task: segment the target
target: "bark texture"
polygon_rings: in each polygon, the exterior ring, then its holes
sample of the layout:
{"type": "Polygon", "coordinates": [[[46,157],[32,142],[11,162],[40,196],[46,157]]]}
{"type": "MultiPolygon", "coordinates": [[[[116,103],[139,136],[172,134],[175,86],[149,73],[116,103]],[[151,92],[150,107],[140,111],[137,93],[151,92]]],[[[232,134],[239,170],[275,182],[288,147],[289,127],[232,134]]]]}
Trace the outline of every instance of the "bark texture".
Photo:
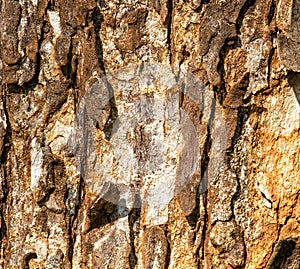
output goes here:
{"type": "Polygon", "coordinates": [[[251,269],[264,268],[300,268],[300,138],[299,134],[300,112],[300,1],[296,0],[109,0],[88,0],[84,1],[62,0],[1,0],[0,4],[1,12],[0,35],[1,40],[0,73],[0,160],[0,267],[7,269],[46,268],[126,268],[130,269],[245,268],[251,269]],[[126,85],[117,84],[128,79],[127,67],[142,62],[159,63],[173,68],[158,74],[167,80],[170,72],[178,83],[182,74],[192,74],[193,78],[182,84],[183,90],[179,92],[162,84],[147,91],[141,117],[136,123],[125,115],[138,92],[132,91],[126,96],[126,85]],[[94,144],[84,145],[89,155],[84,155],[85,165],[78,165],[78,155],[71,145],[74,138],[74,122],[83,133],[89,113],[99,115],[95,121],[94,144]],[[163,207],[156,207],[157,189],[150,187],[174,179],[177,190],[163,201],[163,207]],[[106,90],[95,96],[87,91],[99,87],[99,78],[106,76],[106,90]],[[217,119],[224,119],[226,134],[222,142],[217,123],[211,124],[217,119]],[[135,190],[129,204],[121,202],[129,187],[130,181],[135,190]],[[87,105],[107,100],[98,112],[87,110],[87,105]],[[193,127],[198,145],[192,145],[185,131],[193,127]],[[201,81],[201,87],[190,87],[197,90],[187,94],[184,88],[194,83],[195,77],[201,81]],[[194,171],[184,184],[178,180],[179,174],[194,171]],[[217,100],[203,104],[204,96],[212,95],[217,100]],[[150,101],[156,96],[171,107],[150,101]],[[190,121],[180,123],[183,111],[190,121]],[[169,114],[160,119],[159,109],[169,114]],[[161,159],[157,157],[157,152],[163,152],[161,159]],[[178,160],[186,158],[183,166],[178,160]],[[224,144],[224,151],[216,150],[224,144]],[[114,128],[118,122],[118,133],[114,128]],[[121,73],[126,79],[118,78],[121,73]],[[111,182],[106,181],[109,174],[111,182]]]}

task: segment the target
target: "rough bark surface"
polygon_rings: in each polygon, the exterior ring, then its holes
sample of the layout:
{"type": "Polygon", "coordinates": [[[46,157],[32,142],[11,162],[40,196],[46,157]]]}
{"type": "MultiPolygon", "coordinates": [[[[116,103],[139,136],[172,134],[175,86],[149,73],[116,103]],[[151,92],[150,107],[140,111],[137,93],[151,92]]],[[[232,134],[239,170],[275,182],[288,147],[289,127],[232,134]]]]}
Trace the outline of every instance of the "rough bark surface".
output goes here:
{"type": "Polygon", "coordinates": [[[84,1],[62,0],[1,0],[0,5],[1,12],[0,35],[1,48],[0,63],[0,157],[0,267],[4,269],[25,268],[126,268],[130,269],[245,268],[300,268],[300,138],[299,134],[300,114],[300,2],[296,0],[130,0],[90,0],[84,1]],[[205,106],[197,106],[183,90],[182,94],[170,89],[166,92],[159,86],[145,95],[149,100],[139,122],[134,122],[122,115],[121,110],[130,107],[135,91],[124,97],[114,77],[115,70],[142,62],[158,63],[171,66],[175,81],[188,72],[201,81],[201,88],[191,94],[201,103],[203,96],[212,95],[217,100],[205,106]],[[101,101],[86,93],[106,74],[108,87],[101,95],[106,102],[96,118],[95,144],[86,146],[91,156],[85,156],[85,166],[80,166],[70,142],[74,136],[74,123],[79,119],[79,129],[86,123],[77,115],[89,115],[90,111],[82,110],[81,103],[101,101]],[[176,181],[177,191],[160,209],[155,206],[151,184],[164,183],[191,168],[180,165],[178,159],[180,154],[197,165],[187,183],[176,181]],[[133,181],[135,189],[145,193],[142,200],[139,191],[134,193],[131,205],[120,203],[128,184],[129,172],[134,173],[135,166],[152,168],[152,176],[142,169],[133,181]],[[217,117],[224,119],[226,130],[224,155],[212,145],[218,144],[218,129],[211,128],[211,121],[217,117]],[[168,104],[178,104],[171,110],[173,114],[156,121],[161,103],[151,103],[151,95],[157,95],[168,104]],[[189,144],[185,131],[190,128],[189,122],[179,125],[183,109],[193,124],[198,142],[197,147],[189,144]],[[155,136],[160,139],[163,156],[159,160],[155,136]],[[107,175],[99,172],[100,165],[110,175],[116,184],[106,182],[107,175]],[[123,129],[128,130],[128,146],[123,140],[123,129]],[[119,136],[113,128],[119,118],[119,124],[119,136]],[[182,127],[183,131],[181,137],[175,130],[182,127]],[[216,173],[216,162],[222,163],[216,173]],[[93,158],[93,152],[97,153],[98,159],[93,158]],[[117,147],[119,155],[113,156],[117,147]]]}

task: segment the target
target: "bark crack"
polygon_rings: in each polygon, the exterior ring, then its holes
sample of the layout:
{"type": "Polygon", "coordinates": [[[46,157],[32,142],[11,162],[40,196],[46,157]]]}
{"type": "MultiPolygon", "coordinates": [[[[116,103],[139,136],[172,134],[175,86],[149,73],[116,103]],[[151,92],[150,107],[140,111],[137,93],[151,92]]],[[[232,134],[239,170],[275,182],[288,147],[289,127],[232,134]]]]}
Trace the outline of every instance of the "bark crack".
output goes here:
{"type": "Polygon", "coordinates": [[[237,36],[233,36],[235,37],[229,37],[225,40],[223,45],[220,50],[219,55],[219,62],[217,68],[218,73],[220,74],[221,80],[221,84],[218,88],[216,85],[213,89],[215,93],[216,93],[220,104],[222,105],[226,95],[225,81],[224,76],[225,78],[225,70],[224,65],[225,59],[229,51],[236,48],[241,46],[241,42],[239,37],[237,36]]]}
{"type": "Polygon", "coordinates": [[[268,16],[268,25],[269,23],[269,26],[272,21],[274,17],[277,6],[276,8],[276,4],[274,0],[272,0],[268,16]]]}
{"type": "Polygon", "coordinates": [[[254,6],[256,2],[256,0],[246,0],[244,4],[240,10],[238,17],[236,21],[236,30],[237,34],[241,34],[241,29],[244,18],[246,14],[250,7],[254,6]]]}
{"type": "Polygon", "coordinates": [[[167,43],[169,50],[169,62],[172,67],[173,60],[172,45],[172,30],[173,12],[173,0],[168,0],[167,5],[168,12],[166,20],[167,28],[167,43]]]}
{"type": "MultiPolygon", "coordinates": [[[[5,218],[4,213],[6,210],[6,206],[8,205],[7,201],[9,193],[8,184],[8,173],[6,165],[8,160],[8,154],[11,148],[12,135],[11,126],[9,118],[9,114],[7,110],[7,101],[6,97],[7,89],[7,84],[1,89],[2,93],[3,111],[5,116],[6,122],[6,127],[5,134],[3,138],[3,150],[0,157],[0,163],[3,170],[3,180],[0,184],[2,184],[1,188],[3,197],[0,201],[0,235],[1,249],[1,253],[0,260],[4,261],[4,257],[2,255],[5,251],[8,243],[5,239],[7,236],[7,227],[5,218]]],[[[0,265],[3,263],[1,261],[0,265]]]]}
{"type": "Polygon", "coordinates": [[[199,6],[197,8],[193,9],[195,11],[193,12],[200,13],[202,11],[204,6],[210,3],[210,0],[201,0],[199,6]]]}
{"type": "MultiPolygon", "coordinates": [[[[94,27],[94,31],[96,42],[96,53],[98,58],[98,62],[100,67],[104,74],[106,74],[106,73],[103,56],[103,49],[102,42],[100,36],[100,32],[103,21],[103,16],[98,6],[96,7],[95,7],[92,14],[92,18],[94,27]]],[[[110,139],[113,133],[113,127],[118,117],[118,111],[116,103],[112,86],[109,83],[105,77],[104,76],[104,80],[109,92],[110,113],[106,122],[103,128],[103,131],[107,140],[111,140],[110,139]]]]}
{"type": "Polygon", "coordinates": [[[129,224],[130,236],[130,245],[131,249],[128,259],[129,257],[129,263],[130,269],[135,269],[136,265],[137,265],[138,259],[136,253],[135,245],[134,243],[136,234],[139,232],[134,230],[134,225],[137,225],[139,221],[141,213],[141,201],[140,196],[141,195],[137,194],[135,196],[135,202],[133,207],[129,213],[128,220],[129,224]]]}
{"type": "Polygon", "coordinates": [[[22,269],[30,269],[29,263],[31,259],[36,259],[38,258],[36,253],[34,252],[26,254],[24,258],[23,267],[22,269]]]}
{"type": "Polygon", "coordinates": [[[201,256],[199,255],[201,260],[204,261],[205,257],[205,248],[206,238],[208,226],[208,205],[207,196],[207,192],[203,193],[205,194],[202,194],[203,199],[204,215],[203,219],[204,225],[203,223],[203,228],[201,236],[201,242],[200,246],[201,256]]]}
{"type": "Polygon", "coordinates": [[[169,230],[165,229],[164,230],[167,246],[166,257],[165,264],[165,268],[163,269],[168,269],[170,265],[171,259],[171,247],[170,242],[168,236],[168,231],[169,230]]]}
{"type": "Polygon", "coordinates": [[[103,59],[103,49],[102,42],[100,36],[100,34],[101,26],[104,20],[103,17],[102,12],[101,14],[100,10],[98,6],[94,8],[92,14],[92,19],[94,27],[94,31],[96,42],[95,46],[96,52],[98,58],[98,62],[101,69],[105,72],[105,69],[103,59]]]}

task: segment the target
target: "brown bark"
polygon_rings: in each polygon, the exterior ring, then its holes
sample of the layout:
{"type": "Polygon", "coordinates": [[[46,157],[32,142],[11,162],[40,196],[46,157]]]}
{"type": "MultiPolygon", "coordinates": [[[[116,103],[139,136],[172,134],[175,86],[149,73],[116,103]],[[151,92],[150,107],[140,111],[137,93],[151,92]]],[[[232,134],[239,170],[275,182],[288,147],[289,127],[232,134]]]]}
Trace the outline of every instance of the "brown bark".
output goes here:
{"type": "Polygon", "coordinates": [[[0,203],[0,268],[185,268],[299,268],[300,252],[300,138],[299,133],[300,105],[300,2],[296,0],[219,0],[211,1],[191,0],[119,1],[89,0],[85,1],[59,0],[22,1],[2,0],[0,31],[1,50],[0,61],[0,203]]]}

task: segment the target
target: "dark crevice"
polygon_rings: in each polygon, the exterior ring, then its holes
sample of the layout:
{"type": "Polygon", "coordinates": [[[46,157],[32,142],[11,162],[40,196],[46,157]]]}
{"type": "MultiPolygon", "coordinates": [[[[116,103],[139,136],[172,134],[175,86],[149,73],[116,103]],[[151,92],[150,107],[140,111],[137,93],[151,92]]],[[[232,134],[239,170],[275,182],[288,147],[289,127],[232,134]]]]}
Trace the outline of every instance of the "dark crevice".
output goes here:
{"type": "Polygon", "coordinates": [[[30,269],[29,263],[31,259],[37,259],[37,254],[33,252],[31,253],[27,253],[24,257],[22,269],[30,269]]]}
{"type": "Polygon", "coordinates": [[[115,221],[120,218],[122,218],[129,215],[129,210],[126,206],[126,201],[120,198],[120,192],[118,186],[112,183],[107,182],[103,184],[103,188],[94,200],[89,207],[88,211],[89,225],[87,232],[89,232],[95,228],[99,228],[107,224],[115,221]]]}
{"type": "Polygon", "coordinates": [[[7,160],[8,154],[8,153],[11,147],[12,136],[12,132],[10,123],[9,118],[9,114],[7,109],[6,94],[7,92],[8,94],[8,88],[6,88],[10,85],[8,85],[4,88],[3,95],[3,106],[4,112],[6,119],[6,125],[7,125],[3,143],[4,146],[3,151],[1,155],[1,166],[2,164],[4,168],[7,160]]]}
{"type": "Polygon", "coordinates": [[[171,257],[171,247],[170,242],[168,237],[168,233],[167,229],[164,229],[165,235],[167,242],[167,250],[166,254],[165,267],[164,269],[168,269],[170,265],[171,257]]]}
{"type": "Polygon", "coordinates": [[[106,79],[104,80],[106,85],[106,86],[109,91],[109,95],[110,99],[109,98],[110,109],[110,113],[103,128],[103,131],[107,140],[110,140],[117,127],[118,111],[114,95],[114,92],[112,87],[106,79]]]}
{"type": "Polygon", "coordinates": [[[287,262],[288,258],[292,256],[293,253],[296,248],[297,242],[292,239],[283,239],[285,240],[280,240],[276,245],[274,252],[266,267],[268,269],[276,269],[287,268],[287,262]]]}
{"type": "Polygon", "coordinates": [[[41,62],[40,50],[42,43],[44,39],[44,34],[45,34],[44,30],[45,22],[41,30],[41,36],[39,40],[38,41],[38,47],[36,57],[34,77],[29,81],[21,85],[15,84],[7,84],[8,92],[13,93],[26,93],[26,94],[31,90],[32,90],[37,86],[39,79],[38,79],[40,74],[41,62]]]}
{"type": "Polygon", "coordinates": [[[207,42],[207,45],[205,49],[203,49],[202,56],[202,58],[207,55],[211,47],[212,42],[218,35],[218,31],[217,31],[213,33],[209,38],[207,42]]]}
{"type": "Polygon", "coordinates": [[[268,201],[271,205],[273,204],[272,200],[269,199],[266,195],[266,194],[261,191],[260,192],[261,194],[264,199],[268,201]]]}
{"type": "Polygon", "coordinates": [[[46,11],[49,11],[47,10],[51,11],[55,11],[55,0],[49,0],[48,3],[47,8],[46,6],[46,11]]]}
{"type": "Polygon", "coordinates": [[[270,30],[270,32],[271,40],[274,48],[275,47],[277,46],[274,44],[274,39],[277,38],[279,32],[281,32],[281,30],[279,30],[277,26],[273,28],[270,30]]]}
{"type": "Polygon", "coordinates": [[[203,9],[204,5],[206,5],[210,3],[210,0],[201,0],[200,3],[200,4],[197,8],[193,9],[195,11],[193,12],[200,13],[203,9]]]}
{"type": "Polygon", "coordinates": [[[225,81],[224,76],[225,78],[225,71],[224,64],[226,56],[230,50],[234,49],[241,46],[241,42],[238,36],[234,36],[236,37],[230,37],[226,39],[219,53],[219,62],[217,68],[219,75],[220,73],[221,81],[221,85],[217,87],[215,85],[213,89],[217,96],[219,103],[222,105],[226,95],[225,81]]]}
{"type": "MultiPolygon", "coordinates": [[[[201,240],[200,243],[197,244],[197,247],[195,253],[195,259],[197,263],[197,268],[200,269],[201,269],[200,253],[201,247],[201,240]]],[[[206,223],[203,225],[202,221],[198,221],[193,238],[193,240],[196,244],[197,236],[197,234],[198,236],[200,232],[204,227],[205,224],[206,226],[206,223]]],[[[200,194],[199,201],[199,208],[200,210],[201,197],[202,197],[200,194]]]]}
{"type": "MultiPolygon", "coordinates": [[[[77,86],[77,72],[79,61],[78,63],[78,59],[76,56],[72,61],[72,73],[70,78],[71,82],[71,83],[75,89],[77,86]]],[[[77,103],[77,99],[76,97],[74,101],[77,103]]],[[[70,45],[73,47],[73,44],[70,45]]],[[[70,41],[73,42],[73,41],[74,40],[70,41]]]]}
{"type": "Polygon", "coordinates": [[[7,89],[7,93],[10,94],[23,94],[27,96],[29,92],[29,91],[33,90],[31,88],[27,88],[23,85],[24,86],[21,86],[15,83],[10,83],[12,84],[7,84],[6,89],[7,89]]]}
{"type": "MultiPolygon", "coordinates": [[[[270,51],[268,59],[268,73],[267,75],[269,89],[271,86],[271,66],[274,54],[275,54],[275,49],[274,45],[273,46],[270,51]]],[[[275,7],[274,0],[273,0],[271,5],[270,12],[271,14],[272,12],[271,19],[269,16],[269,25],[274,15],[275,9],[275,7]]],[[[274,44],[274,37],[275,39],[277,35],[277,27],[274,31],[270,33],[272,44],[274,44]]]]}
{"type": "Polygon", "coordinates": [[[243,266],[240,266],[240,269],[244,269],[246,267],[247,255],[247,250],[246,246],[245,239],[244,231],[241,232],[240,230],[241,238],[242,238],[243,248],[243,254],[244,252],[243,259],[243,266]]]}
{"type": "Polygon", "coordinates": [[[238,111],[237,122],[235,131],[231,141],[231,145],[229,149],[228,148],[227,153],[232,153],[237,142],[243,130],[244,125],[250,115],[250,106],[240,106],[238,109],[238,111]]]}
{"type": "Polygon", "coordinates": [[[79,210],[81,206],[81,204],[84,199],[84,190],[83,192],[84,186],[84,181],[82,176],[80,176],[80,181],[77,186],[77,194],[74,212],[74,214],[70,215],[69,218],[69,228],[68,230],[69,240],[68,259],[70,263],[70,267],[73,268],[72,264],[74,251],[74,246],[76,239],[76,227],[74,227],[74,224],[77,218],[78,218],[79,210]]]}
{"type": "Polygon", "coordinates": [[[44,193],[43,198],[38,201],[37,200],[37,204],[41,207],[44,206],[47,202],[48,201],[49,201],[51,194],[56,190],[54,189],[56,188],[52,187],[48,189],[47,188],[45,195],[44,193]]]}
{"type": "Polygon", "coordinates": [[[295,94],[295,96],[299,104],[300,104],[300,73],[289,71],[287,76],[289,84],[293,89],[295,94]]]}
{"type": "Polygon", "coordinates": [[[207,177],[207,171],[210,158],[210,153],[212,144],[212,140],[210,126],[214,126],[213,125],[215,114],[215,112],[216,102],[214,98],[212,101],[211,109],[211,113],[208,124],[207,129],[207,135],[204,146],[203,153],[201,159],[201,182],[204,182],[205,186],[205,189],[202,189],[201,193],[205,192],[206,191],[208,186],[207,177]]]}
{"type": "MultiPolygon", "coordinates": [[[[184,53],[182,53],[182,58],[179,64],[179,68],[178,75],[176,77],[176,83],[179,83],[179,102],[178,104],[180,109],[181,107],[182,109],[185,98],[185,94],[186,88],[185,79],[181,80],[181,72],[180,68],[184,61],[184,53]]],[[[184,49],[185,51],[185,46],[184,49]]]]}
{"type": "MultiPolygon", "coordinates": [[[[201,256],[199,252],[199,256],[202,261],[204,261],[205,257],[205,247],[206,235],[208,227],[208,214],[207,203],[208,205],[207,198],[207,192],[203,193],[205,194],[202,194],[203,199],[203,203],[204,211],[205,212],[203,218],[203,223],[204,221],[201,237],[201,247],[200,245],[201,254],[201,256]]],[[[200,260],[199,263],[200,265],[200,260]]]]}
{"type": "Polygon", "coordinates": [[[6,129],[5,134],[3,140],[3,150],[0,157],[1,159],[1,166],[3,170],[4,183],[3,181],[1,186],[2,192],[2,198],[0,201],[0,214],[1,222],[0,220],[1,225],[0,230],[0,240],[2,247],[3,252],[5,249],[5,245],[6,241],[2,239],[6,238],[7,232],[7,228],[4,216],[5,207],[7,204],[7,200],[9,193],[8,184],[8,180],[9,170],[8,172],[6,166],[8,159],[8,155],[11,148],[12,135],[12,131],[9,118],[9,112],[8,114],[6,99],[7,89],[5,86],[2,90],[1,88],[3,94],[2,97],[3,104],[3,108],[6,119],[6,129]]]}
{"type": "Polygon", "coordinates": [[[103,16],[100,11],[99,7],[95,7],[92,13],[92,19],[94,27],[95,40],[96,44],[95,43],[96,53],[98,58],[98,62],[100,67],[104,72],[105,70],[103,59],[103,48],[102,43],[99,32],[100,32],[102,23],[104,22],[103,16]]]}
{"type": "Polygon", "coordinates": [[[74,112],[75,116],[77,113],[77,106],[79,102],[77,101],[79,100],[78,93],[77,76],[78,66],[79,62],[77,57],[75,56],[72,61],[72,73],[70,81],[72,86],[73,86],[72,89],[73,102],[74,112]]]}
{"type": "MultiPolygon", "coordinates": [[[[70,208],[66,207],[65,215],[65,219],[68,232],[68,239],[69,243],[68,250],[67,256],[68,254],[68,259],[70,263],[70,268],[74,268],[72,267],[73,259],[73,248],[74,244],[76,241],[76,227],[74,227],[74,224],[75,220],[77,217],[78,213],[79,212],[75,212],[76,214],[74,219],[74,215],[70,208]]],[[[72,191],[71,189],[67,189],[65,193],[64,200],[64,204],[68,205],[67,204],[69,197],[70,196],[72,191]]]]}
{"type": "Polygon", "coordinates": [[[213,90],[214,94],[216,97],[220,105],[222,105],[223,102],[225,98],[226,94],[225,84],[223,79],[221,79],[221,85],[219,86],[213,86],[213,90]]]}
{"type": "Polygon", "coordinates": [[[172,64],[172,56],[173,58],[172,51],[172,29],[173,11],[173,0],[166,0],[168,1],[167,4],[168,13],[166,18],[167,32],[167,42],[169,50],[170,55],[169,62],[171,66],[172,64]]]}
{"type": "MultiPolygon", "coordinates": [[[[72,38],[70,42],[70,47],[67,56],[67,65],[63,66],[61,66],[61,69],[64,76],[71,82],[73,82],[73,76],[72,63],[73,53],[72,55],[73,47],[72,38]]],[[[73,83],[72,85],[74,85],[73,83]]],[[[75,74],[76,76],[76,73],[75,74]]]]}
{"type": "MultiPolygon", "coordinates": [[[[84,159],[85,161],[87,157],[87,153],[86,150],[82,152],[80,160],[80,179],[78,183],[77,184],[76,196],[75,201],[74,210],[71,215],[70,213],[69,216],[69,241],[68,258],[72,269],[72,263],[73,259],[74,251],[73,247],[76,239],[76,229],[74,226],[75,222],[78,217],[80,208],[81,208],[82,201],[84,201],[85,194],[84,189],[84,180],[83,176],[85,171],[85,164],[84,159]]],[[[87,118],[87,113],[86,109],[84,109],[83,114],[84,119],[83,120],[83,126],[82,130],[84,139],[83,143],[84,143],[83,149],[87,149],[88,137],[87,118]]]]}
{"type": "Polygon", "coordinates": [[[247,90],[249,86],[250,80],[250,72],[247,72],[241,81],[239,85],[239,91],[243,93],[243,97],[242,101],[244,105],[246,105],[250,103],[252,95],[250,94],[245,98],[244,98],[246,94],[247,90]]]}
{"type": "MultiPolygon", "coordinates": [[[[190,51],[189,53],[186,49],[186,45],[184,45],[182,50],[181,55],[180,61],[178,67],[179,65],[179,70],[177,75],[175,77],[177,84],[180,78],[181,72],[180,73],[181,69],[180,71],[181,66],[184,62],[190,55],[190,51]]],[[[183,101],[183,98],[182,97],[182,102],[180,102],[182,106],[183,101]]],[[[184,92],[183,90],[182,93],[184,92]]],[[[185,86],[184,84],[183,86],[185,86]]]]}
{"type": "MultiPolygon", "coordinates": [[[[241,236],[244,250],[243,265],[236,267],[237,268],[241,269],[245,268],[247,255],[243,231],[241,231],[241,227],[238,226],[236,222],[234,208],[236,201],[239,199],[242,192],[241,180],[240,178],[241,170],[241,166],[236,166],[231,164],[232,159],[232,155],[234,152],[234,148],[237,143],[237,141],[241,134],[244,127],[245,123],[249,117],[250,113],[250,106],[240,106],[238,109],[238,114],[236,128],[234,135],[232,139],[231,147],[227,153],[226,156],[226,162],[228,167],[234,172],[236,176],[235,181],[236,179],[236,190],[231,199],[230,205],[231,211],[231,215],[229,219],[223,222],[232,221],[236,223],[238,231],[241,236]]],[[[247,89],[247,82],[245,86],[247,89]]]]}
{"type": "Polygon", "coordinates": [[[39,82],[39,78],[41,67],[41,59],[40,50],[43,42],[45,38],[45,27],[47,22],[44,22],[42,27],[41,30],[41,35],[39,39],[38,40],[38,47],[36,56],[35,69],[34,75],[32,79],[28,82],[24,83],[22,86],[22,88],[27,89],[33,89],[37,86],[39,82]]]}
{"type": "Polygon", "coordinates": [[[70,268],[73,268],[73,251],[74,253],[73,247],[76,240],[76,235],[73,235],[73,231],[72,226],[70,222],[70,218],[67,218],[69,219],[65,221],[69,224],[67,226],[68,232],[68,240],[69,244],[68,249],[68,259],[70,264],[70,268]]]}
{"type": "Polygon", "coordinates": [[[107,8],[107,5],[105,1],[103,0],[95,0],[96,2],[100,7],[100,8],[105,9],[107,8]]]}
{"type": "MultiPolygon", "coordinates": [[[[17,15],[19,15],[18,20],[15,31],[17,32],[20,26],[22,17],[23,9],[21,4],[19,3],[19,7],[20,13],[17,15]]],[[[21,55],[17,62],[11,66],[16,65],[20,66],[24,60],[24,57],[21,57],[21,55]]],[[[20,40],[18,37],[17,39],[17,48],[18,48],[20,44],[20,40]]],[[[13,16],[16,14],[10,14],[13,16]]],[[[18,1],[17,1],[16,2],[20,2],[18,1]]],[[[9,65],[10,67],[10,64],[9,65]]]]}
{"type": "MultiPolygon", "coordinates": [[[[130,51],[127,52],[128,54],[133,55],[137,52],[135,51],[137,51],[146,44],[142,43],[140,44],[135,47],[130,51]]],[[[122,55],[126,55],[124,54],[126,53],[122,52],[121,51],[122,55]]],[[[124,59],[126,56],[123,56],[124,59]]]]}
{"type": "Polygon", "coordinates": [[[244,18],[246,14],[250,7],[254,6],[256,2],[256,0],[246,0],[244,4],[240,10],[238,17],[236,21],[236,33],[238,34],[242,33],[240,32],[244,18]]]}
{"type": "MultiPolygon", "coordinates": [[[[102,43],[99,32],[100,32],[102,23],[103,23],[103,16],[100,11],[99,7],[97,7],[93,9],[92,17],[94,28],[94,32],[96,41],[96,51],[99,65],[104,74],[106,73],[103,58],[103,50],[102,43]]],[[[106,122],[103,128],[103,132],[105,133],[105,139],[110,140],[113,133],[114,124],[116,121],[118,117],[118,112],[113,89],[105,77],[103,79],[109,92],[110,113],[106,122]]]]}
{"type": "MultiPolygon", "coordinates": [[[[205,143],[203,158],[201,158],[201,183],[203,188],[200,195],[202,196],[203,205],[204,211],[202,230],[201,239],[200,249],[201,253],[198,254],[199,258],[203,261],[205,258],[205,247],[206,235],[208,227],[208,211],[207,207],[208,201],[207,202],[208,197],[208,193],[207,191],[208,187],[208,183],[207,172],[210,157],[209,157],[211,149],[212,141],[210,126],[214,126],[213,125],[215,118],[216,101],[214,98],[213,101],[211,108],[211,113],[207,129],[207,137],[205,143]]],[[[199,195],[199,203],[197,207],[199,212],[199,209],[201,200],[199,195]]],[[[198,266],[199,267],[201,263],[199,259],[198,266]]],[[[198,193],[200,193],[199,190],[198,193]]]]}
{"type": "MultiPolygon", "coordinates": [[[[198,193],[196,193],[195,202],[195,207],[191,213],[191,214],[186,217],[189,224],[194,230],[196,226],[200,216],[199,208],[200,204],[200,198],[198,193]]],[[[203,178],[202,180],[206,180],[205,181],[207,180],[203,178]]],[[[197,234],[193,235],[196,236],[196,235],[197,234]]]]}
{"type": "Polygon", "coordinates": [[[184,102],[185,92],[185,83],[183,82],[180,86],[181,90],[179,92],[179,108],[182,108],[184,102]]]}
{"type": "MultiPolygon", "coordinates": [[[[236,190],[231,199],[230,206],[231,210],[231,214],[232,214],[228,221],[232,221],[230,220],[235,219],[234,208],[235,202],[237,201],[241,194],[241,184],[240,179],[238,175],[236,175],[236,181],[237,187],[236,185],[236,190]]],[[[240,171],[236,171],[234,172],[238,172],[240,171]]]]}
{"type": "Polygon", "coordinates": [[[280,198],[277,205],[276,209],[275,207],[276,216],[277,228],[277,232],[276,237],[273,243],[272,244],[272,249],[270,253],[271,253],[270,257],[267,263],[268,264],[269,264],[271,260],[274,255],[276,243],[277,243],[280,235],[281,230],[283,226],[282,224],[279,224],[279,214],[280,202],[280,198]]]}
{"type": "Polygon", "coordinates": [[[269,26],[272,21],[273,20],[276,9],[276,5],[275,0],[272,0],[268,16],[268,25],[269,23],[269,26]]]}
{"type": "MultiPolygon", "coordinates": [[[[232,159],[232,155],[234,151],[234,148],[236,144],[238,139],[242,133],[243,128],[245,123],[249,117],[250,113],[250,106],[246,107],[242,106],[238,108],[238,114],[236,128],[235,132],[232,139],[231,147],[227,152],[226,161],[229,168],[232,169],[231,161],[232,159]]],[[[233,219],[235,222],[235,218],[234,209],[235,203],[239,198],[241,194],[242,190],[240,177],[239,176],[241,172],[241,168],[239,165],[238,167],[233,169],[233,171],[236,175],[236,184],[237,184],[235,193],[233,195],[230,204],[231,211],[232,213],[228,221],[232,221],[233,219]]]]}
{"type": "Polygon", "coordinates": [[[140,219],[141,211],[141,199],[139,193],[135,194],[135,202],[133,207],[129,213],[128,220],[129,224],[130,236],[130,246],[131,250],[128,259],[129,257],[129,263],[130,269],[134,269],[136,267],[138,260],[136,253],[134,241],[135,239],[136,233],[138,233],[138,231],[135,231],[134,226],[139,220],[140,219]]]}
{"type": "Polygon", "coordinates": [[[194,229],[195,229],[199,219],[200,215],[199,209],[200,201],[200,194],[201,194],[207,191],[208,187],[208,183],[207,172],[210,159],[210,155],[212,143],[211,131],[210,127],[213,126],[215,114],[215,112],[216,102],[214,98],[213,101],[211,108],[211,113],[209,121],[207,128],[207,134],[205,142],[203,148],[203,152],[201,155],[201,182],[198,187],[198,191],[196,193],[196,203],[195,207],[190,215],[187,216],[187,220],[190,226],[194,229]]]}
{"type": "Polygon", "coordinates": [[[191,213],[191,214],[186,217],[189,224],[194,230],[200,216],[199,208],[200,204],[200,194],[207,192],[208,184],[207,171],[210,158],[210,153],[212,142],[210,127],[208,125],[207,130],[207,136],[204,144],[202,156],[201,161],[201,182],[198,187],[198,191],[196,193],[196,198],[195,196],[196,202],[195,207],[191,213]]]}
{"type": "Polygon", "coordinates": [[[4,217],[3,211],[4,211],[2,206],[6,204],[4,202],[3,205],[1,205],[0,212],[0,220],[1,218],[0,223],[0,245],[2,245],[1,248],[4,252],[5,248],[1,243],[5,241],[2,241],[6,236],[7,229],[4,217]]]}
{"type": "Polygon", "coordinates": [[[88,210],[88,215],[90,222],[89,227],[87,231],[88,232],[92,231],[93,229],[100,228],[105,225],[113,222],[120,218],[124,217],[128,214],[120,214],[119,211],[119,206],[109,201],[102,199],[97,204],[93,205],[93,207],[88,210]]]}

